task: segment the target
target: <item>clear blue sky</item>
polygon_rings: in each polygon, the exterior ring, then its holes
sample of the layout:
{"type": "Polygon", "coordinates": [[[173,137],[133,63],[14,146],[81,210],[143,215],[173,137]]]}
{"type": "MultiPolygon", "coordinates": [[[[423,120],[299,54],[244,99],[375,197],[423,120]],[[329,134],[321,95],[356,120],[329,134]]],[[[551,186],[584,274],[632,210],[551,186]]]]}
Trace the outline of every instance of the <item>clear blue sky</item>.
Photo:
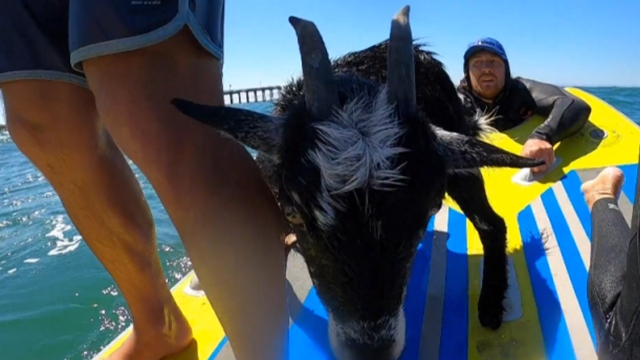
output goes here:
{"type": "MultiPolygon", "coordinates": [[[[271,85],[281,85],[289,78],[300,74],[300,62],[294,30],[288,22],[288,17],[293,15],[314,21],[320,30],[327,45],[330,56],[335,57],[367,47],[388,37],[391,18],[403,5],[411,5],[411,22],[414,36],[429,43],[445,64],[452,79],[457,82],[462,75],[462,55],[468,43],[480,37],[491,36],[502,42],[510,59],[513,74],[566,86],[640,86],[640,0],[443,0],[437,1],[381,0],[231,0],[226,5],[224,85],[227,90],[231,84],[234,89],[271,85]]],[[[4,123],[3,108],[0,100],[0,123],[4,123]]]]}
{"type": "Polygon", "coordinates": [[[568,86],[640,86],[640,0],[442,0],[438,1],[382,0],[234,0],[226,3],[224,85],[227,90],[231,84],[234,89],[257,86],[280,85],[292,75],[299,75],[301,71],[295,33],[287,19],[291,15],[314,21],[324,38],[330,56],[336,57],[348,52],[365,48],[388,37],[391,18],[405,4],[411,5],[411,23],[414,36],[426,41],[444,63],[452,79],[457,82],[462,75],[462,55],[468,43],[479,37],[490,36],[502,42],[510,59],[513,74],[568,86]]]}

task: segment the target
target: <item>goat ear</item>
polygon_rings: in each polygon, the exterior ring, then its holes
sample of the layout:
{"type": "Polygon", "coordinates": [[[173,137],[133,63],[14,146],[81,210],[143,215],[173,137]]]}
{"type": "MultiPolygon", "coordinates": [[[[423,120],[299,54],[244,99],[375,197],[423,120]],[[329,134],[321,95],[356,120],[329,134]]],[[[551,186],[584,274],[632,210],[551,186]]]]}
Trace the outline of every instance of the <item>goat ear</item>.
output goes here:
{"type": "Polygon", "coordinates": [[[431,126],[435,134],[436,140],[436,149],[440,155],[444,157],[447,164],[452,170],[459,170],[486,167],[530,168],[544,164],[544,160],[526,158],[506,151],[495,146],[472,137],[456,133],[446,131],[435,126],[431,126]]]}
{"type": "Polygon", "coordinates": [[[276,159],[278,155],[278,148],[281,142],[284,124],[284,119],[248,110],[231,107],[221,106],[211,106],[194,103],[190,101],[182,99],[173,99],[171,103],[182,113],[196,120],[201,123],[227,134],[244,145],[276,159]]]}

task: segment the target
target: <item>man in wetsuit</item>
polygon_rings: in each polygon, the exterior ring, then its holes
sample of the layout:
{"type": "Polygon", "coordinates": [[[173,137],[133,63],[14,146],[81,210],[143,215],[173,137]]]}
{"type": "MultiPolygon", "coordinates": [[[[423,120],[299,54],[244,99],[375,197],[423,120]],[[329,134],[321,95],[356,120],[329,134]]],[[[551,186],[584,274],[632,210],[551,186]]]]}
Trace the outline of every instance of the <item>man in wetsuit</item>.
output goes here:
{"type": "Polygon", "coordinates": [[[497,117],[491,124],[499,131],[504,131],[520,124],[533,115],[541,115],[547,119],[533,131],[525,143],[521,155],[545,160],[547,164],[531,169],[533,173],[545,172],[555,160],[553,146],[562,140],[578,132],[586,123],[591,111],[587,103],[556,86],[520,77],[512,78],[508,59],[504,48],[497,40],[490,38],[483,38],[470,43],[464,55],[464,76],[457,88],[468,116],[471,116],[480,110],[486,114],[491,112],[497,117]]]}
{"type": "Polygon", "coordinates": [[[587,290],[587,295],[598,347],[597,352],[599,360],[633,360],[640,359],[640,322],[637,321],[640,307],[640,243],[638,237],[638,228],[629,228],[617,202],[624,180],[624,173],[618,167],[607,167],[596,178],[583,184],[581,189],[591,213],[591,252],[587,290]]]}

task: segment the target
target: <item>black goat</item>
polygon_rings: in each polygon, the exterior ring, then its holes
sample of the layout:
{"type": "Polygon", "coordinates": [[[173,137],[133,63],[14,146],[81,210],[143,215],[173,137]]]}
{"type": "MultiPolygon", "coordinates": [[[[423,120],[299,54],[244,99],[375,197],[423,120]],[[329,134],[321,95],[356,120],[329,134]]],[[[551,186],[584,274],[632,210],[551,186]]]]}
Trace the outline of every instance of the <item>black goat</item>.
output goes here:
{"type": "Polygon", "coordinates": [[[398,359],[404,347],[405,325],[403,302],[416,248],[432,215],[440,209],[446,191],[455,200],[479,232],[485,252],[484,279],[478,307],[482,326],[496,329],[502,324],[503,304],[507,285],[506,224],[489,205],[479,167],[489,166],[523,168],[538,166],[542,161],[520,157],[476,139],[488,127],[484,118],[466,119],[453,83],[438,60],[413,42],[407,5],[393,18],[389,40],[330,62],[322,37],[312,22],[293,17],[288,18],[297,33],[304,77],[285,85],[272,116],[242,109],[201,105],[175,98],[172,103],[186,115],[222,131],[260,153],[259,162],[295,230],[299,249],[307,264],[312,280],[329,316],[329,337],[334,355],[341,360],[398,359]]]}

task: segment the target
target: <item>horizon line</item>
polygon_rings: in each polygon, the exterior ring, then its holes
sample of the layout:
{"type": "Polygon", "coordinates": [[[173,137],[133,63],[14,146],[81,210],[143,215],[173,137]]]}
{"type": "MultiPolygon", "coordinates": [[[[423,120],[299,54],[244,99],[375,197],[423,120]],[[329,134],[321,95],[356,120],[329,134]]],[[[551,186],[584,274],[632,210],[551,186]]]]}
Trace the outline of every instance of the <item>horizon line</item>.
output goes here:
{"type": "MultiPolygon", "coordinates": [[[[574,87],[597,88],[615,88],[636,89],[640,89],[640,84],[636,85],[567,85],[565,84],[561,85],[553,84],[557,86],[565,88],[568,87],[574,87]]],[[[278,86],[282,87],[284,85],[267,85],[263,86],[253,86],[233,89],[230,85],[223,92],[234,91],[239,91],[247,89],[257,89],[273,87],[278,86]]]]}

